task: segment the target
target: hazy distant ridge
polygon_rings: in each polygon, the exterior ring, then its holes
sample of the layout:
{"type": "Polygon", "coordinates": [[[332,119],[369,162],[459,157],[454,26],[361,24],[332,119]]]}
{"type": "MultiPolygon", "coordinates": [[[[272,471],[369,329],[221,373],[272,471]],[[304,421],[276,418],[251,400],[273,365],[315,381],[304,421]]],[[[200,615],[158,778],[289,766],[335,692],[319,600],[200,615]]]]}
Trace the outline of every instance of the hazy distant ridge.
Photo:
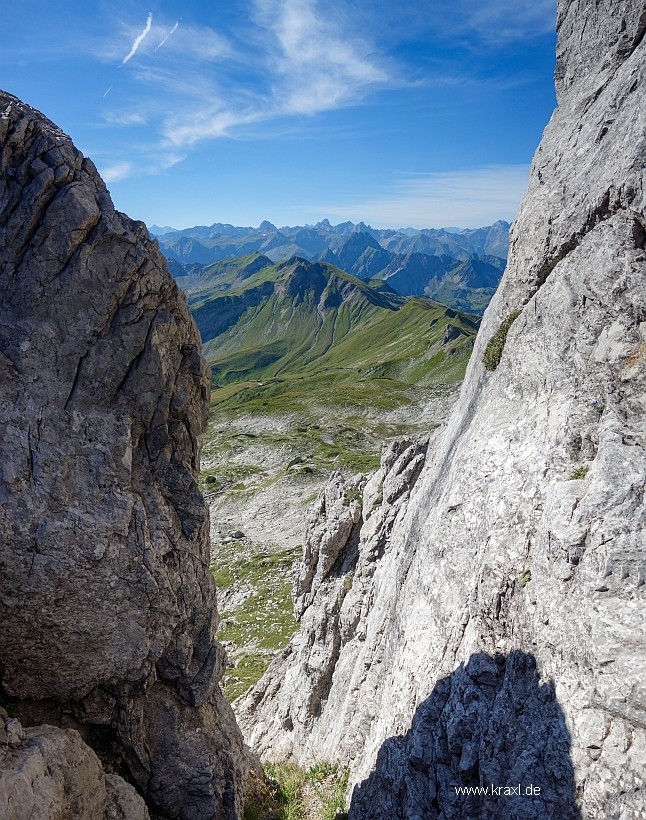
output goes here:
{"type": "Polygon", "coordinates": [[[493,295],[505,265],[508,246],[509,223],[502,221],[477,229],[442,228],[416,229],[375,229],[364,223],[345,222],[334,226],[326,219],[313,226],[277,227],[266,220],[256,228],[218,223],[179,230],[151,226],[151,233],[155,235],[175,274],[179,275],[197,266],[260,252],[274,263],[297,256],[312,262],[326,262],[363,280],[382,279],[401,295],[425,295],[460,309],[481,314],[493,295]]]}

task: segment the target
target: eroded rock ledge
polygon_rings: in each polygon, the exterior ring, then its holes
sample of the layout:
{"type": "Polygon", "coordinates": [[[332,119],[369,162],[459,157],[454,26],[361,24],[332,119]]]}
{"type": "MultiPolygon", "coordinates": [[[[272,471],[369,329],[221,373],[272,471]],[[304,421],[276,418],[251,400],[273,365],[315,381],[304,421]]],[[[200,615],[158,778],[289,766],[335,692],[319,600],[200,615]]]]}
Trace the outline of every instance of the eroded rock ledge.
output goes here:
{"type": "Polygon", "coordinates": [[[0,455],[0,692],[27,727],[42,722],[76,729],[103,754],[108,748],[151,807],[166,818],[237,818],[241,811],[245,763],[241,738],[230,709],[218,689],[224,656],[214,637],[217,621],[214,583],[209,570],[208,515],[195,479],[199,466],[199,438],[205,426],[210,379],[200,353],[200,341],[184,300],[144,225],[117,213],[95,168],[54,124],[9,94],[0,94],[0,455]]]}

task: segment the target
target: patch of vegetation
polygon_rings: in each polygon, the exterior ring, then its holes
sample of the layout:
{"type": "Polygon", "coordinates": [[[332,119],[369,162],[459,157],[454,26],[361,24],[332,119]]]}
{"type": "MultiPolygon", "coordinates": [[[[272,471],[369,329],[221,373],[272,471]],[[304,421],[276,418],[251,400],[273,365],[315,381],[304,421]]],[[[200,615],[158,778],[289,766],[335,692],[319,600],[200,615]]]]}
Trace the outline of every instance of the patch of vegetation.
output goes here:
{"type": "Polygon", "coordinates": [[[288,763],[278,763],[267,766],[267,773],[277,784],[277,798],[283,812],[279,816],[281,820],[299,820],[306,817],[305,808],[302,801],[302,790],[307,780],[307,772],[294,764],[288,763]]]}
{"type": "Polygon", "coordinates": [[[260,591],[252,595],[240,606],[223,613],[218,639],[225,642],[229,641],[242,646],[252,643],[262,649],[277,651],[286,645],[298,626],[293,614],[293,606],[291,600],[291,576],[285,580],[269,582],[265,585],[260,584],[260,591]]]}
{"type": "Polygon", "coordinates": [[[532,579],[531,572],[529,569],[522,571],[517,581],[519,588],[523,589],[532,579]]]}
{"type": "Polygon", "coordinates": [[[487,343],[482,359],[484,367],[490,371],[494,371],[500,363],[509,330],[516,318],[520,315],[520,311],[515,311],[508,316],[501,324],[496,332],[487,343]]]}
{"type": "Polygon", "coordinates": [[[580,466],[573,470],[567,480],[580,480],[584,479],[587,475],[589,471],[589,466],[580,466]]]}
{"type": "Polygon", "coordinates": [[[247,479],[260,473],[259,467],[255,465],[243,464],[229,464],[219,470],[216,470],[211,468],[203,469],[200,474],[198,483],[202,492],[222,492],[228,489],[235,489],[239,490],[245,488],[245,483],[240,479],[247,479]]]}
{"type": "Polygon", "coordinates": [[[233,584],[235,579],[229,568],[212,568],[212,573],[216,583],[217,588],[223,590],[228,588],[233,584]]]}
{"type": "Polygon", "coordinates": [[[231,701],[243,694],[262,677],[274,655],[288,643],[298,626],[294,616],[291,596],[293,563],[301,555],[301,548],[271,551],[264,549],[250,556],[239,554],[239,546],[231,544],[227,550],[221,548],[213,572],[219,589],[226,590],[232,587],[238,590],[251,589],[252,593],[240,604],[222,612],[217,638],[228,646],[230,660],[236,665],[228,670],[223,680],[223,693],[231,701]]]}
{"type": "Polygon", "coordinates": [[[323,787],[315,787],[315,791],[319,800],[321,805],[318,814],[318,820],[344,820],[348,816],[345,810],[345,794],[348,786],[349,770],[339,773],[338,768],[333,765],[331,773],[325,780],[323,787]]]}
{"type": "Polygon", "coordinates": [[[244,820],[317,820],[337,820],[348,817],[344,810],[348,776],[347,770],[340,772],[336,765],[324,762],[314,765],[308,771],[288,762],[267,764],[266,771],[269,781],[263,788],[254,788],[245,806],[244,820]]]}
{"type": "Polygon", "coordinates": [[[343,506],[348,507],[354,501],[362,502],[363,498],[363,491],[356,487],[350,487],[345,493],[343,502],[343,506]]]}
{"type": "Polygon", "coordinates": [[[231,702],[251,689],[260,679],[267,669],[272,659],[272,655],[250,652],[236,658],[234,670],[229,670],[229,674],[223,677],[222,688],[227,699],[231,702]]]}
{"type": "Polygon", "coordinates": [[[353,573],[349,573],[344,577],[343,584],[343,588],[347,593],[352,589],[353,583],[353,573]]]}

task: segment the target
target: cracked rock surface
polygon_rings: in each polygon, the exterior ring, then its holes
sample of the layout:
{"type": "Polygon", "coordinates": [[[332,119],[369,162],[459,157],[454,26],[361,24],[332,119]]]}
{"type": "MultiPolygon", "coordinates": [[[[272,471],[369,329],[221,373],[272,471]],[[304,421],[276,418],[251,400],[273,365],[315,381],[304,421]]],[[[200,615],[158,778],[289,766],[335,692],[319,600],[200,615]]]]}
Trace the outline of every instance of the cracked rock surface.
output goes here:
{"type": "Polygon", "coordinates": [[[245,765],[241,738],[232,713],[217,687],[224,665],[223,651],[213,639],[217,623],[214,583],[209,570],[208,513],[195,479],[199,468],[199,440],[206,423],[210,376],[200,353],[200,339],[181,295],[144,226],[117,212],[95,168],[54,124],[10,94],[0,93],[0,474],[0,679],[3,697],[11,700],[25,725],[98,726],[107,736],[140,793],[160,816],[174,818],[236,818],[241,810],[245,765]]]}
{"type": "MultiPolygon", "coordinates": [[[[644,178],[646,167],[646,11],[637,0],[561,0],[558,5],[557,107],[533,161],[529,188],[512,231],[509,263],[500,287],[486,313],[459,400],[445,429],[432,437],[422,472],[384,541],[370,530],[370,494],[364,490],[362,522],[345,552],[360,544],[356,575],[346,599],[341,597],[340,565],[332,567],[314,595],[304,593],[300,635],[238,708],[246,733],[263,754],[286,753],[305,763],[331,758],[351,767],[351,820],[431,820],[435,818],[592,818],[600,820],[637,820],[646,816],[646,226],[644,178]],[[457,794],[456,786],[540,786],[542,798],[498,800],[457,794]],[[485,346],[507,317],[518,310],[496,370],[487,371],[481,362],[485,346]]],[[[324,573],[312,565],[307,573],[315,582],[324,573]]]]}

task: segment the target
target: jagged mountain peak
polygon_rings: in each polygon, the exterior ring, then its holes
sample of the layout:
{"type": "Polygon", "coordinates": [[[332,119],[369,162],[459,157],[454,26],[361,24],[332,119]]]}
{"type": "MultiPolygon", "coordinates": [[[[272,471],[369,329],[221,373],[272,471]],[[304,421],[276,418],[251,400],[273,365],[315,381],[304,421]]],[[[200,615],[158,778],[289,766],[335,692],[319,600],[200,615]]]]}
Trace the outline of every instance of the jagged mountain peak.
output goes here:
{"type": "MultiPolygon", "coordinates": [[[[259,229],[241,228],[220,224],[175,232],[158,236],[161,248],[171,262],[186,266],[233,258],[259,251],[277,263],[297,255],[310,261],[329,262],[364,280],[388,276],[395,262],[403,255],[422,254],[431,257],[449,256],[460,261],[484,258],[489,262],[495,258],[505,260],[507,244],[507,230],[504,223],[486,228],[450,234],[443,230],[377,230],[362,222],[346,222],[333,227],[327,219],[314,226],[276,227],[266,220],[259,229]]],[[[455,306],[469,310],[482,311],[491,295],[489,283],[485,281],[468,286],[481,291],[472,298],[466,289],[455,296],[455,306]]],[[[407,294],[412,293],[411,282],[415,281],[418,294],[434,294],[437,285],[421,281],[418,270],[416,275],[402,286],[407,294]]],[[[444,289],[441,298],[454,299],[453,291],[444,289]]],[[[501,271],[502,264],[493,266],[501,271]]]]}

